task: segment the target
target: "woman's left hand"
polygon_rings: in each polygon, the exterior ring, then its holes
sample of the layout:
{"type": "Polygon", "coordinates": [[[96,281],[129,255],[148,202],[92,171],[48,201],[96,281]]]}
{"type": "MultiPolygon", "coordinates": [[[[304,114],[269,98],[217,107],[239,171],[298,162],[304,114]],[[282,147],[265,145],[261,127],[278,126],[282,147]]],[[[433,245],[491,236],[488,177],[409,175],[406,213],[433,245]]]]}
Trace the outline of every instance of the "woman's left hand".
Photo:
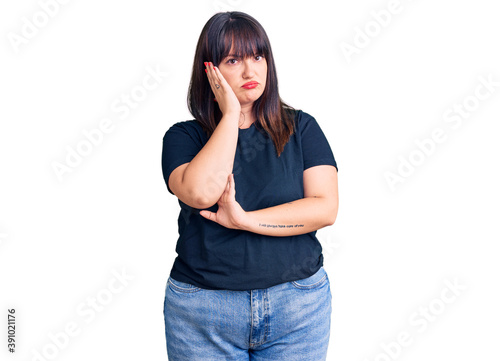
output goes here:
{"type": "Polygon", "coordinates": [[[217,203],[218,207],[217,213],[212,212],[205,210],[200,211],[200,215],[227,228],[236,229],[243,229],[242,227],[246,218],[246,213],[235,199],[235,186],[233,173],[228,176],[228,183],[223,193],[217,203]]]}

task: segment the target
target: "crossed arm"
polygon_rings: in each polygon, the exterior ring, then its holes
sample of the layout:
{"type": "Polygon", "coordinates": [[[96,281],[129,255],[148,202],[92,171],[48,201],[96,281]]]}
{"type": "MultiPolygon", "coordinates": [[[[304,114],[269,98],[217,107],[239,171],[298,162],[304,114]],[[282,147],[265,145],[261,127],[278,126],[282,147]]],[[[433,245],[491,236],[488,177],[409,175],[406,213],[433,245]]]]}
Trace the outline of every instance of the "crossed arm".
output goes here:
{"type": "Polygon", "coordinates": [[[279,205],[254,211],[245,212],[234,199],[234,179],[230,176],[230,181],[218,203],[219,207],[217,213],[202,210],[199,214],[228,228],[239,229],[270,236],[289,236],[308,233],[333,224],[336,220],[338,209],[338,185],[336,168],[330,165],[319,165],[307,169],[303,172],[304,198],[279,205]]]}

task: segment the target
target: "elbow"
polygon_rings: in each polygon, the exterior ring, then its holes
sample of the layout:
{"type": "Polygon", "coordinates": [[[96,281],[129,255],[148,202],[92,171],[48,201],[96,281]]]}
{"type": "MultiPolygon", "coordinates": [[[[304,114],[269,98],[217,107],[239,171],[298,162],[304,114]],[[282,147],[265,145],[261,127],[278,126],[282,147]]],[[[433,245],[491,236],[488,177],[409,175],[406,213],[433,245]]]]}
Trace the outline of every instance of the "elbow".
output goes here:
{"type": "MultiPolygon", "coordinates": [[[[320,207],[318,207],[317,219],[318,219],[319,228],[330,226],[334,224],[336,220],[338,208],[338,201],[329,199],[325,197],[320,197],[322,202],[320,207]]],[[[313,197],[317,198],[316,196],[313,197]]]]}
{"type": "Polygon", "coordinates": [[[213,205],[208,198],[197,190],[196,189],[192,189],[188,192],[189,196],[189,203],[187,202],[183,202],[194,208],[199,209],[204,209],[209,208],[213,205]]]}
{"type": "Polygon", "coordinates": [[[335,207],[332,209],[331,207],[327,213],[328,215],[328,217],[326,221],[327,222],[327,226],[330,226],[334,224],[336,220],[338,212],[338,202],[336,202],[335,207]]]}
{"type": "Polygon", "coordinates": [[[204,197],[198,197],[196,198],[195,199],[195,208],[200,209],[206,209],[211,207],[217,202],[211,202],[204,197]]]}
{"type": "Polygon", "coordinates": [[[215,205],[220,197],[211,196],[206,194],[206,189],[205,192],[195,192],[193,191],[193,198],[195,206],[195,208],[202,209],[204,209],[209,208],[215,205]]]}
{"type": "Polygon", "coordinates": [[[223,179],[222,177],[214,178],[213,176],[203,177],[190,175],[186,175],[187,171],[186,171],[183,177],[184,186],[188,188],[189,197],[192,203],[192,207],[200,209],[204,209],[212,207],[217,203],[224,192],[227,185],[227,181],[228,175],[224,175],[223,179]]]}
{"type": "Polygon", "coordinates": [[[326,226],[331,226],[335,223],[336,219],[336,216],[332,217],[330,215],[330,219],[329,217],[326,223],[326,226]]]}
{"type": "Polygon", "coordinates": [[[183,191],[179,194],[175,193],[179,199],[181,201],[187,205],[193,208],[199,209],[203,209],[211,207],[214,203],[211,204],[207,197],[202,194],[197,187],[189,187],[184,184],[183,191]]]}
{"type": "Polygon", "coordinates": [[[190,202],[183,202],[190,206],[197,209],[204,209],[209,208],[216,204],[220,197],[222,193],[218,195],[216,189],[213,185],[207,185],[201,180],[197,179],[193,182],[192,180],[184,183],[183,187],[184,186],[190,202]]]}

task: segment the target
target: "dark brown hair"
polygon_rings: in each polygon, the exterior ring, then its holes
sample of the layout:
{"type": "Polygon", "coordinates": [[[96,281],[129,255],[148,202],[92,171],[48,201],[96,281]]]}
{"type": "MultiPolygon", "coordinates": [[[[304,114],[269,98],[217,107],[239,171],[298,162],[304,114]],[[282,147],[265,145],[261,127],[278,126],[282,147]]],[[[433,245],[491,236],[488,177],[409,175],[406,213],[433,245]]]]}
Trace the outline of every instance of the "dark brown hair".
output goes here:
{"type": "Polygon", "coordinates": [[[223,116],[215,100],[205,70],[204,61],[211,61],[216,67],[228,55],[234,43],[234,53],[239,58],[253,57],[259,55],[263,56],[267,63],[267,70],[266,85],[263,93],[253,104],[252,112],[256,120],[254,124],[259,131],[264,130],[270,137],[275,145],[278,158],[295,129],[294,124],[295,109],[284,102],[278,94],[278,82],[275,64],[269,40],[265,31],[259,22],[246,13],[235,11],[229,12],[219,12],[212,16],[205,25],[200,35],[195,53],[191,79],[189,86],[187,101],[189,111],[202,127],[209,138],[223,116]]]}

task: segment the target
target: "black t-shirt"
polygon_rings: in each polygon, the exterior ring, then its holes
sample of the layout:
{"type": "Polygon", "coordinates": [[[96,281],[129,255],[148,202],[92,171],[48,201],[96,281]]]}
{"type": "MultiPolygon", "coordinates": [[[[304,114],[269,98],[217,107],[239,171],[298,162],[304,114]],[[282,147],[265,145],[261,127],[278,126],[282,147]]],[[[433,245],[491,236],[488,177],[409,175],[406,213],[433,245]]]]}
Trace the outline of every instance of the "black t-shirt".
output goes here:
{"type": "MultiPolygon", "coordinates": [[[[280,237],[263,235],[247,231],[226,228],[213,221],[206,219],[199,214],[200,209],[193,208],[178,200],[181,208],[178,219],[178,237],[176,247],[177,254],[170,275],[173,279],[207,289],[247,290],[267,288],[282,283],[305,278],[314,274],[323,264],[322,248],[316,236],[316,231],[300,235],[280,237]]],[[[303,170],[318,165],[332,165],[338,169],[333,153],[325,136],[314,117],[298,109],[295,113],[296,130],[286,145],[282,154],[278,158],[274,144],[265,131],[256,127],[255,123],[248,128],[239,130],[233,170],[237,201],[245,211],[259,210],[303,198],[303,170]]],[[[199,123],[194,119],[173,124],[163,136],[162,169],[168,191],[173,194],[168,185],[168,179],[172,171],[180,165],[191,161],[209,140],[199,123]]],[[[217,212],[218,205],[214,204],[208,211],[217,212]]]]}

